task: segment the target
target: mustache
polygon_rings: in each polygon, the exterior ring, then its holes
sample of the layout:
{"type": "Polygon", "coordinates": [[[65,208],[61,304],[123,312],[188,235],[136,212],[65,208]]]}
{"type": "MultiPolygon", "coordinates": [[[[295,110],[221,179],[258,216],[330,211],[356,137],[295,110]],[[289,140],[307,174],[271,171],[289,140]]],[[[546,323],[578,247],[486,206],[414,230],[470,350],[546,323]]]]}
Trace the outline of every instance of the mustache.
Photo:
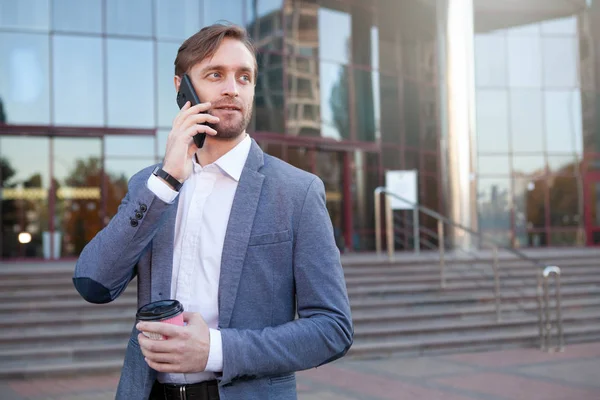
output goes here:
{"type": "Polygon", "coordinates": [[[244,111],[244,107],[242,102],[238,100],[234,99],[228,99],[226,100],[221,100],[216,102],[212,102],[211,108],[214,109],[229,107],[237,108],[244,111]]]}

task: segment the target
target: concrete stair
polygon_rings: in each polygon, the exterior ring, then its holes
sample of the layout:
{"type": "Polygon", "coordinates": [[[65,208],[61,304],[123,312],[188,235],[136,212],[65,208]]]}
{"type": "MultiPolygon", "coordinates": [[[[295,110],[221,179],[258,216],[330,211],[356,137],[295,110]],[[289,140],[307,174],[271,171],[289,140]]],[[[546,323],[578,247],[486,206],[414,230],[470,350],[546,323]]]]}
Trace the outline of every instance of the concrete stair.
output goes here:
{"type": "MultiPolygon", "coordinates": [[[[395,354],[410,355],[467,351],[538,345],[538,314],[535,276],[529,264],[505,255],[500,257],[501,307],[501,321],[496,320],[493,274],[490,265],[483,262],[490,257],[483,252],[479,261],[457,257],[446,265],[446,286],[441,290],[439,280],[439,267],[433,254],[412,255],[407,253],[398,255],[394,264],[370,255],[350,255],[342,257],[355,325],[355,342],[349,353],[349,357],[379,357],[395,354]]],[[[48,375],[118,371],[121,367],[137,305],[135,281],[113,304],[97,305],[86,303],[75,290],[71,281],[73,262],[30,264],[0,264],[0,378],[17,378],[48,375]]],[[[583,249],[570,251],[548,251],[541,255],[562,268],[562,302],[566,344],[600,339],[600,252],[583,249]]]]}

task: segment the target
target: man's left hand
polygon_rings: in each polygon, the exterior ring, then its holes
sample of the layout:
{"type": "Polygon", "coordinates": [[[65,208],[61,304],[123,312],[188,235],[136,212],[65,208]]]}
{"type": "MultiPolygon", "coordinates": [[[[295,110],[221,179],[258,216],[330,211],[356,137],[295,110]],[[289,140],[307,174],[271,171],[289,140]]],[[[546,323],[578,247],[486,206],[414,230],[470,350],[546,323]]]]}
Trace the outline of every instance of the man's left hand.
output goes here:
{"type": "Polygon", "coordinates": [[[168,338],[164,340],[155,340],[148,338],[143,334],[138,334],[138,339],[141,349],[146,361],[151,368],[159,372],[170,373],[188,373],[203,372],[207,364],[210,345],[210,336],[207,324],[199,313],[184,312],[184,321],[188,324],[182,327],[159,322],[141,322],[136,325],[137,329],[143,332],[153,332],[168,338]]]}

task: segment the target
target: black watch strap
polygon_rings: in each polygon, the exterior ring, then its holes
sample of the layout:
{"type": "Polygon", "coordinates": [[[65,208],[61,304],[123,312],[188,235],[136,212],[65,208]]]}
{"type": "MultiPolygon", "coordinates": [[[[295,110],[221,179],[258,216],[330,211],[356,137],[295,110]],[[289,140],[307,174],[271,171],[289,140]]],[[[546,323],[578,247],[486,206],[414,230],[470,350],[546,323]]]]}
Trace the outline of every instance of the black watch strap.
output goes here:
{"type": "Polygon", "coordinates": [[[156,166],[153,172],[154,175],[163,179],[170,185],[172,186],[175,191],[180,191],[181,188],[183,184],[176,179],[161,168],[158,166],[156,166]]]}

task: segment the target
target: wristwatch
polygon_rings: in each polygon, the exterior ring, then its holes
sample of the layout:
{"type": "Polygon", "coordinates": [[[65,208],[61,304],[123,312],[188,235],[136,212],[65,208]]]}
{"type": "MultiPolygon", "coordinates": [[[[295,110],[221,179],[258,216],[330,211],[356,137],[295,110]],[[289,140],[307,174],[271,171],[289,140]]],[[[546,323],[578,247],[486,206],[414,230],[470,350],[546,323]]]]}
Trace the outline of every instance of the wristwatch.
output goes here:
{"type": "Polygon", "coordinates": [[[180,191],[181,187],[182,187],[183,183],[182,183],[158,166],[156,166],[152,174],[163,179],[176,191],[180,191]]]}

